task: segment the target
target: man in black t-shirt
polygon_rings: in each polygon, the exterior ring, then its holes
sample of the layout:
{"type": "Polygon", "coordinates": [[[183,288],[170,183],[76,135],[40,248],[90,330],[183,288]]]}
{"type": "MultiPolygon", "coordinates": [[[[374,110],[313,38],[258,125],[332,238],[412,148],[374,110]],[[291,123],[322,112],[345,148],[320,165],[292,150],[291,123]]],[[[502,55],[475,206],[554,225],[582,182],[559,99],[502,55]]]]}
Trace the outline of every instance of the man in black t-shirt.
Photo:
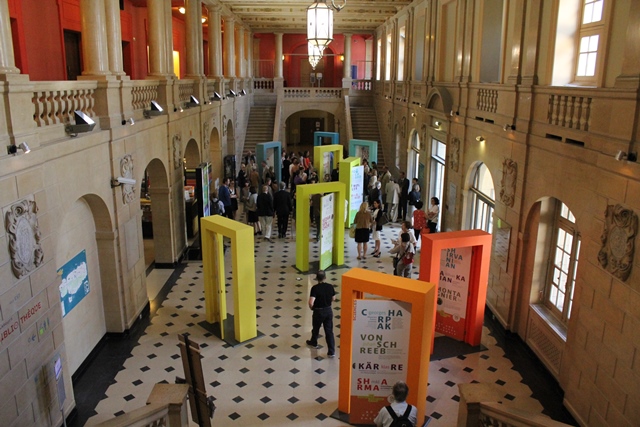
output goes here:
{"type": "Polygon", "coordinates": [[[330,304],[335,300],[336,293],[333,286],[325,282],[326,275],[323,270],[319,270],[316,274],[316,280],[319,282],[311,288],[310,297],[308,303],[310,309],[313,310],[312,325],[312,335],[311,339],[306,341],[307,345],[318,349],[317,339],[318,338],[320,327],[323,326],[328,350],[328,357],[335,357],[335,343],[333,331],[333,312],[330,304]]]}

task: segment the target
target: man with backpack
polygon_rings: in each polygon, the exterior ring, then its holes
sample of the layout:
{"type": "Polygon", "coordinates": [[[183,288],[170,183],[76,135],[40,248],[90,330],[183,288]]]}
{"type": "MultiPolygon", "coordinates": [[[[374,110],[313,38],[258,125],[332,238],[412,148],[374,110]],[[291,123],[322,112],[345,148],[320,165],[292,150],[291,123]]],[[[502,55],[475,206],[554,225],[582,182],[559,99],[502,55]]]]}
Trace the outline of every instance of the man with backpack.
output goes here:
{"type": "Polygon", "coordinates": [[[405,402],[409,390],[407,384],[402,381],[397,381],[393,387],[392,392],[393,402],[391,405],[383,407],[375,418],[374,423],[379,427],[415,427],[417,420],[417,408],[405,402]]]}

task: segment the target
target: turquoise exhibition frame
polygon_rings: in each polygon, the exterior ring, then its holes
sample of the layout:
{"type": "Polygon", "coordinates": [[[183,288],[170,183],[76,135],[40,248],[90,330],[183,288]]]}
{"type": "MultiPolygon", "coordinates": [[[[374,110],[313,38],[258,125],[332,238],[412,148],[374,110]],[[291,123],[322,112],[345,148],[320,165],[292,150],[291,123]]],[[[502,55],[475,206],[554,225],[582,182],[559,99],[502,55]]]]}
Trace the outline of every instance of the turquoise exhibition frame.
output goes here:
{"type": "Polygon", "coordinates": [[[356,155],[357,147],[368,148],[369,154],[368,161],[370,165],[373,162],[378,162],[378,143],[379,142],[375,141],[353,139],[349,141],[349,157],[360,157],[356,155]]]}
{"type": "Polygon", "coordinates": [[[331,140],[331,145],[339,144],[339,133],[333,132],[320,132],[316,131],[318,132],[314,132],[314,147],[317,146],[321,146],[322,144],[322,138],[330,138],[331,140]]]}
{"type": "Polygon", "coordinates": [[[282,143],[279,141],[268,142],[260,143],[256,144],[256,155],[257,159],[258,171],[261,177],[263,176],[263,172],[262,161],[267,159],[267,150],[274,149],[274,171],[276,175],[276,181],[279,182],[282,180],[282,143]]]}

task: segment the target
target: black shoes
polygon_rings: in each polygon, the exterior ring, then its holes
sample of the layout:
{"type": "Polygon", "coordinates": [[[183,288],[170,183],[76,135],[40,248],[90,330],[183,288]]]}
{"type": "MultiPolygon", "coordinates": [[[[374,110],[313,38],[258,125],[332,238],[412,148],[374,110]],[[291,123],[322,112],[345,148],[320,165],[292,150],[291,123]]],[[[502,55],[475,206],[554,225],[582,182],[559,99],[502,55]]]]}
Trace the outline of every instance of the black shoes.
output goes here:
{"type": "Polygon", "coordinates": [[[312,341],[310,340],[306,340],[306,344],[311,347],[316,349],[320,348],[320,346],[316,344],[312,343],[312,341]]]}

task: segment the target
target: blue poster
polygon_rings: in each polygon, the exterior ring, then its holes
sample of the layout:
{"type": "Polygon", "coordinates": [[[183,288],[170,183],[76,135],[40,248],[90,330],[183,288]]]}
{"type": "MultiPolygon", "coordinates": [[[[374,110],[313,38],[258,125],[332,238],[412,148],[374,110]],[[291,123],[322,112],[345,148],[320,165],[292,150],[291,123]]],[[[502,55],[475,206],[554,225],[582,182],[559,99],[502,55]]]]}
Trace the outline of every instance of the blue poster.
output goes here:
{"type": "Polygon", "coordinates": [[[86,257],[86,251],[83,250],[58,270],[57,273],[63,279],[59,287],[63,318],[90,292],[88,272],[86,257]]]}

